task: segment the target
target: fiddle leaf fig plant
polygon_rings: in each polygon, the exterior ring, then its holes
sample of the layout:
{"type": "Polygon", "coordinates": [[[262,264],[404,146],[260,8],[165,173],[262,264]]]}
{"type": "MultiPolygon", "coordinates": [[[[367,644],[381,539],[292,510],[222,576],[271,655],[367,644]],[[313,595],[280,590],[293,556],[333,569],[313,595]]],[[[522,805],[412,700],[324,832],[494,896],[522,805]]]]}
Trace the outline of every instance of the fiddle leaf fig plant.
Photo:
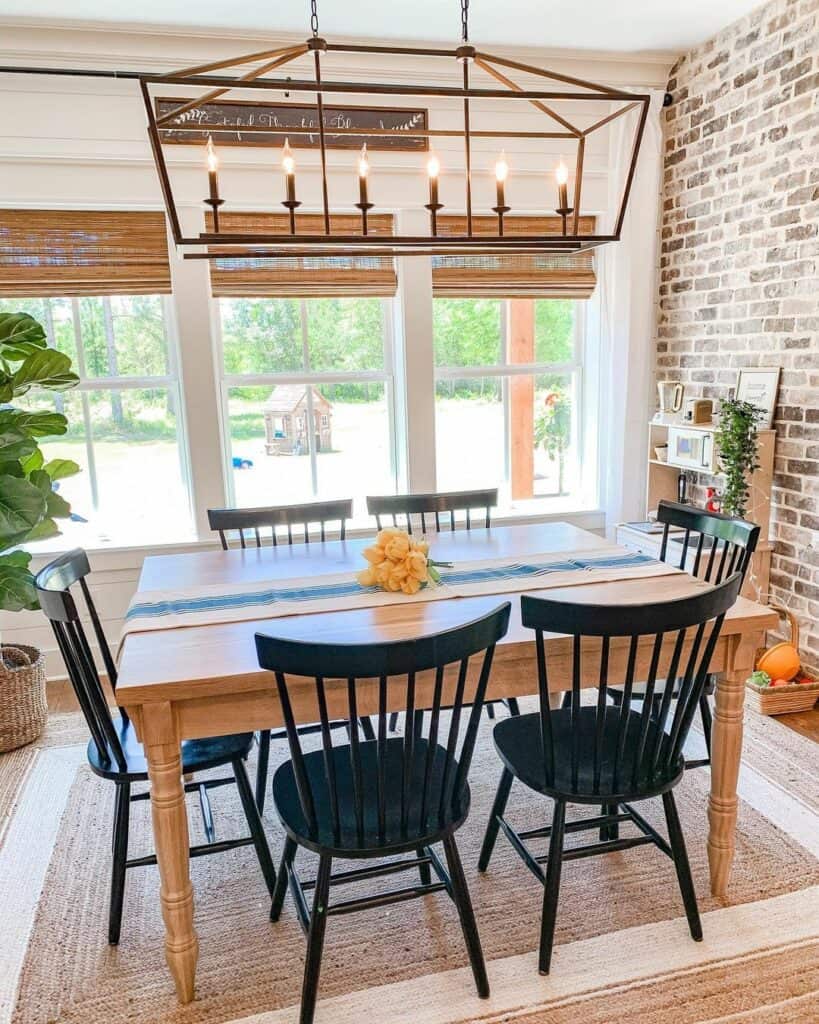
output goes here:
{"type": "Polygon", "coordinates": [[[726,481],[722,496],[723,512],[744,518],[747,510],[750,476],[759,466],[757,455],[758,424],[764,412],[760,407],[746,401],[732,398],[721,401],[720,415],[716,436],[720,465],[726,481]]]}
{"type": "Polygon", "coordinates": [[[20,549],[21,544],[60,535],[56,520],[70,516],[70,504],[53,489],[56,482],[80,471],[77,463],[66,459],[45,460],[39,445],[41,439],[65,434],[68,428],[66,417],[60,413],[19,408],[11,404],[14,399],[38,390],[63,391],[76,386],[80,379],[71,369],[71,359],[66,355],[49,347],[44,329],[36,319],[25,313],[0,313],[0,609],[13,611],[39,607],[29,567],[32,555],[20,549]]]}

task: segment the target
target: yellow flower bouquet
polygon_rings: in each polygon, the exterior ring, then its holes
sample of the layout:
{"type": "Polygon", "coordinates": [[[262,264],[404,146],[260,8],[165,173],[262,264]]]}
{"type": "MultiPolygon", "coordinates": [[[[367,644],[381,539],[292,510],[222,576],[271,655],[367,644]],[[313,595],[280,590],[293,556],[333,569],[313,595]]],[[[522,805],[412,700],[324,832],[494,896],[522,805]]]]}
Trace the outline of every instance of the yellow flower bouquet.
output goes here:
{"type": "Polygon", "coordinates": [[[429,556],[429,543],[425,540],[415,540],[404,530],[395,527],[382,529],[377,535],[374,545],[365,549],[363,553],[369,566],[356,574],[357,581],[363,587],[377,586],[388,592],[402,592],[408,595],[416,594],[422,587],[439,583],[441,578],[435,566],[452,564],[433,562],[429,556]]]}

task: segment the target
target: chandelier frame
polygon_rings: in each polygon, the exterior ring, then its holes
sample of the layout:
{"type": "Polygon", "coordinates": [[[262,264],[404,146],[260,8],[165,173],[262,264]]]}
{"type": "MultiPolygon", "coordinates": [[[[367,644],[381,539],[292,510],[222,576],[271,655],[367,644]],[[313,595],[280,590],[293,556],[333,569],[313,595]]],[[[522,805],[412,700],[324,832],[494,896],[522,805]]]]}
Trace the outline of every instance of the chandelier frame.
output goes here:
{"type": "MultiPolygon", "coordinates": [[[[575,253],[619,240],[632,187],[651,97],[620,90],[481,51],[467,43],[451,48],[332,43],[315,34],[303,44],[285,46],[197,66],[166,74],[137,74],[146,113],[148,133],[172,236],[185,258],[208,259],[231,257],[271,258],[424,255],[535,255],[547,253],[575,253]],[[290,213],[290,233],[265,234],[218,230],[218,211],[225,201],[218,197],[203,200],[213,209],[215,229],[192,236],[182,232],[161,134],[178,116],[237,89],[314,94],[318,128],[258,127],[267,135],[278,134],[284,139],[308,133],[319,136],[323,234],[298,233],[292,194],[282,204],[290,213]],[[464,192],[466,235],[438,234],[437,186],[427,205],[431,226],[428,235],[367,235],[367,214],[373,204],[361,208],[362,232],[355,234],[330,234],[333,213],[350,213],[348,209],[331,210],[328,195],[327,142],[322,110],[328,94],[366,97],[416,97],[459,98],[464,104],[461,128],[415,128],[406,133],[422,137],[462,137],[464,144],[464,192]],[[473,232],[472,157],[472,140],[477,138],[565,140],[577,146],[571,206],[565,198],[554,212],[562,219],[562,233],[503,235],[503,220],[509,206],[493,207],[499,222],[495,235],[473,232]],[[639,108],[629,163],[611,234],[583,233],[581,209],[586,138],[616,119],[639,108]],[[322,55],[329,53],[445,58],[461,64],[462,85],[432,85],[326,80],[322,74],[322,55]],[[550,119],[549,131],[475,130],[470,125],[471,101],[485,99],[530,103],[550,119]],[[552,108],[559,102],[622,102],[622,106],[582,130],[552,108]],[[209,90],[158,117],[154,107],[153,85],[201,86],[209,90]],[[306,55],[313,55],[314,76],[300,79],[270,77],[268,73],[306,55]],[[504,72],[516,70],[575,88],[523,89],[504,72]],[[470,68],[474,65],[498,83],[490,88],[477,88],[471,83],[470,68]],[[222,73],[248,63],[262,64],[236,76],[222,73]]],[[[361,137],[395,134],[393,129],[348,128],[345,133],[361,137]]],[[[207,125],[204,129],[216,138],[232,128],[207,125]]]]}

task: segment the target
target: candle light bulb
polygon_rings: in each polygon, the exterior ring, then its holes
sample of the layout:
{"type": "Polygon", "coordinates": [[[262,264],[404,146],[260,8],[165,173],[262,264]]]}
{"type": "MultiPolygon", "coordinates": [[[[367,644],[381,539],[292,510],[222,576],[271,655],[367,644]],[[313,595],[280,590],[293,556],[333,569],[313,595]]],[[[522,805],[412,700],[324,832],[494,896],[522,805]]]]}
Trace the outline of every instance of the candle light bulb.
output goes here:
{"type": "Polygon", "coordinates": [[[495,165],[495,174],[497,182],[502,183],[506,181],[509,170],[509,166],[506,160],[505,153],[503,151],[495,165]]]}
{"type": "Polygon", "coordinates": [[[218,158],[214,148],[212,137],[208,135],[207,146],[207,167],[209,172],[214,173],[218,170],[218,158]]]}
{"type": "Polygon", "coordinates": [[[367,177],[369,170],[369,163],[366,142],[362,147],[359,157],[358,166],[359,176],[363,178],[367,177]]]}
{"type": "Polygon", "coordinates": [[[555,172],[556,180],[558,185],[563,186],[567,185],[569,176],[569,172],[567,167],[561,158],[555,172]]]}
{"type": "Polygon", "coordinates": [[[289,144],[289,140],[286,137],[282,153],[282,166],[286,175],[291,176],[295,173],[295,162],[293,154],[289,144]]]}
{"type": "Polygon", "coordinates": [[[431,153],[427,162],[427,171],[430,179],[435,179],[439,176],[440,170],[440,164],[439,160],[435,154],[431,153]]]}

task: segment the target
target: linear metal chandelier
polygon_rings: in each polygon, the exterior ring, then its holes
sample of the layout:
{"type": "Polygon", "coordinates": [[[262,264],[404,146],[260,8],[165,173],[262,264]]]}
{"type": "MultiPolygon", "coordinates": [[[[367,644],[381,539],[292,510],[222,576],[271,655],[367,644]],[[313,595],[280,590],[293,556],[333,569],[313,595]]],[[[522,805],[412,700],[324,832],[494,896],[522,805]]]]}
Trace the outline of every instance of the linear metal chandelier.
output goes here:
{"type": "Polygon", "coordinates": [[[311,0],[311,36],[306,42],[225,59],[169,73],[18,67],[2,67],[0,72],[137,79],[144,102],[150,142],[173,239],[187,259],[330,257],[422,255],[530,255],[574,253],[619,240],[631,191],[650,100],[647,95],[626,92],[488,53],[469,43],[468,22],[469,0],[461,0],[461,44],[451,49],[326,42],[319,34],[317,0],[311,0]],[[237,129],[210,123],[202,164],[208,187],[203,202],[210,212],[206,230],[195,236],[183,234],[165,152],[169,130],[181,117],[234,91],[252,90],[260,97],[293,93],[314,97],[316,127],[242,125],[242,135],[255,131],[282,139],[275,155],[283,173],[281,206],[273,200],[267,212],[286,211],[283,233],[220,229],[220,213],[230,211],[219,189],[219,135],[237,129]],[[402,127],[399,134],[421,138],[426,144],[427,191],[417,202],[428,214],[429,233],[412,235],[373,233],[367,229],[374,208],[368,187],[371,170],[366,138],[395,135],[395,127],[331,127],[332,135],[363,137],[366,142],[357,160],[358,203],[332,210],[329,199],[325,108],[327,96],[428,97],[459,101],[462,113],[459,127],[402,127]],[[495,164],[495,206],[479,209],[473,198],[474,141],[479,139],[518,140],[539,143],[558,142],[574,155],[573,185],[570,190],[570,170],[561,158],[550,184],[549,156],[543,152],[544,185],[555,198],[555,210],[540,217],[529,213],[508,231],[512,208],[505,199],[509,166],[502,147],[495,164]],[[633,111],[622,125],[630,125],[630,154],[617,207],[610,211],[612,227],[608,233],[597,233],[597,219],[581,215],[587,138],[633,111]],[[458,75],[452,85],[329,80],[324,75],[323,60],[330,54],[385,55],[399,62],[419,57],[452,62],[458,75]],[[455,138],[463,141],[463,203],[449,211],[458,215],[459,233],[441,232],[440,160],[431,147],[434,140],[455,138]],[[319,136],[321,203],[316,232],[315,217],[305,218],[311,233],[300,230],[296,162],[291,145],[298,149],[300,135],[319,136]],[[543,130],[477,129],[473,126],[478,103],[483,100],[535,107],[544,117],[543,130]],[[154,105],[156,87],[164,85],[196,87],[206,91],[165,111],[154,105]],[[273,77],[269,74],[304,56],[311,58],[313,76],[303,79],[273,77]],[[582,128],[577,123],[577,104],[607,104],[608,113],[582,128]],[[546,80],[542,88],[525,88],[508,76],[516,72],[546,80]],[[342,214],[346,234],[331,230],[335,215],[342,214]],[[488,81],[488,87],[472,84],[477,71],[488,81]]]}

